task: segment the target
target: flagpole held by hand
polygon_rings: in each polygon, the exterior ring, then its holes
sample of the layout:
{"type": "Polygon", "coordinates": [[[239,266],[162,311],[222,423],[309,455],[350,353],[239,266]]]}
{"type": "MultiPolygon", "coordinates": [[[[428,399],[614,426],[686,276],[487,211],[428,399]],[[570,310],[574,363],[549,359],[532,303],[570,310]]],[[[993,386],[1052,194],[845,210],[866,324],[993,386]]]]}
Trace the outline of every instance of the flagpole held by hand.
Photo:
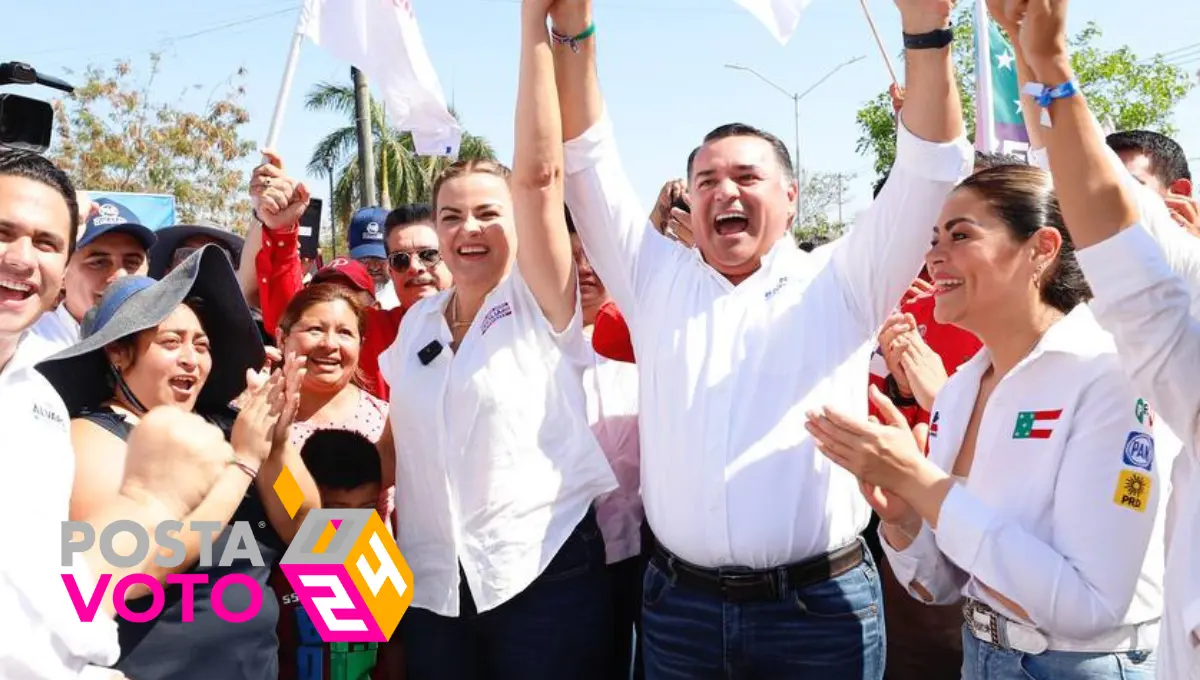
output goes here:
{"type": "Polygon", "coordinates": [[[899,88],[900,84],[884,44],[879,34],[868,6],[866,0],[860,0],[867,22],[879,49],[894,86],[899,88]]]}
{"type": "Polygon", "coordinates": [[[276,148],[276,143],[281,127],[285,110],[299,57],[304,35],[298,26],[293,36],[282,80],[276,102],[275,107],[264,148],[269,149],[276,148]]]}

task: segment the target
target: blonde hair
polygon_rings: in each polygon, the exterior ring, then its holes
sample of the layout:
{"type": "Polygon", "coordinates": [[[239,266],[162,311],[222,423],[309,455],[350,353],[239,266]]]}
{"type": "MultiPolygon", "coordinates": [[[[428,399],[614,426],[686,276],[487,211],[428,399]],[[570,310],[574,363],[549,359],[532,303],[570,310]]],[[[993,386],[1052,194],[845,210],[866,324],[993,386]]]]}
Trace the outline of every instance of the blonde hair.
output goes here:
{"type": "Polygon", "coordinates": [[[498,177],[506,182],[511,178],[511,171],[508,167],[497,161],[488,159],[469,159],[455,162],[443,169],[434,182],[432,189],[432,196],[433,214],[436,222],[438,209],[438,196],[443,185],[447,182],[474,174],[488,174],[498,177]]]}

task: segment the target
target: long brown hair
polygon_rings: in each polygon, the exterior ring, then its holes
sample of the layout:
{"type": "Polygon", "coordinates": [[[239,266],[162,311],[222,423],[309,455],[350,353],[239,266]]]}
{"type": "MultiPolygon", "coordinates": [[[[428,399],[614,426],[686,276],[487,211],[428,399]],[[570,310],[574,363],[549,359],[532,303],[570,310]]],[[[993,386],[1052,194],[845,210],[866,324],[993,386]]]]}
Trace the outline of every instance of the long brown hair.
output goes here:
{"type": "Polygon", "coordinates": [[[285,337],[290,334],[293,327],[306,312],[313,307],[320,304],[343,301],[350,307],[356,318],[360,347],[359,362],[350,381],[362,389],[372,391],[373,383],[361,370],[361,349],[365,334],[366,323],[367,293],[353,289],[342,283],[335,281],[326,281],[306,286],[293,297],[280,317],[278,325],[281,336],[285,337]]]}

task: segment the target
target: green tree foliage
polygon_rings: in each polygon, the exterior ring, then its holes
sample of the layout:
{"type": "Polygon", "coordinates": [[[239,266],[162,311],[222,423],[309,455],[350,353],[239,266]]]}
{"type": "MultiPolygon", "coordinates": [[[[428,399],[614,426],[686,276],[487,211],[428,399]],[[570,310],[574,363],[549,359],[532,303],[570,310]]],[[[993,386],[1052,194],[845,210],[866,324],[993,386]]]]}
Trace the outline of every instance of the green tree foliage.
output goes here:
{"type": "Polygon", "coordinates": [[[159,55],[151,55],[148,75],[140,80],[127,60],[108,68],[88,67],[73,94],[55,103],[56,133],[49,157],[69,174],[80,189],[96,191],[142,192],[174,195],[180,221],[210,220],[244,234],[251,213],[245,174],[241,163],[256,147],[240,135],[250,116],[240,102],[246,91],[240,83],[247,73],[242,68],[227,83],[223,92],[215,91],[198,112],[153,99],[150,92],[161,62],[159,55]]]}
{"type": "MultiPolygon", "coordinates": [[[[1191,76],[1184,68],[1166,63],[1161,57],[1142,59],[1126,45],[1110,51],[1097,46],[1103,32],[1096,24],[1090,23],[1071,40],[1073,69],[1094,113],[1102,121],[1111,121],[1116,130],[1149,129],[1169,135],[1177,132],[1171,121],[1174,107],[1193,87],[1191,76]]],[[[889,96],[885,91],[867,103],[856,115],[860,134],[856,151],[873,156],[875,173],[881,178],[891,166],[895,156],[895,121],[889,96]]],[[[972,3],[960,3],[955,20],[953,55],[970,139],[974,139],[974,73],[975,67],[973,9],[972,3]]]]}
{"type": "MultiPolygon", "coordinates": [[[[340,224],[347,224],[353,212],[359,205],[359,169],[353,85],[327,83],[318,83],[306,96],[306,107],[311,110],[334,111],[345,115],[346,125],[333,131],[317,142],[307,168],[310,175],[329,178],[331,170],[335,178],[331,214],[340,224]]],[[[416,155],[411,134],[398,131],[388,123],[383,106],[372,97],[370,104],[370,117],[374,147],[373,153],[380,204],[389,207],[406,203],[430,201],[433,180],[450,161],[443,157],[424,157],[416,155]]],[[[494,159],[495,155],[491,145],[482,137],[464,133],[460,147],[458,159],[494,159]]]]}

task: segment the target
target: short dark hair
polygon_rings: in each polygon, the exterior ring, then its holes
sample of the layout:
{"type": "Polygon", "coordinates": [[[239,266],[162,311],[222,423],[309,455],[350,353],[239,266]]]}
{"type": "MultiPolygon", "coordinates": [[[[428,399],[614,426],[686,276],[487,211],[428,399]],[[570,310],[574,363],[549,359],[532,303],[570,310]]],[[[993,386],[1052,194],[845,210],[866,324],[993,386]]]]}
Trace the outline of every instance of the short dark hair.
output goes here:
{"type": "Polygon", "coordinates": [[[390,255],[390,236],[393,231],[420,222],[433,222],[433,213],[431,205],[426,203],[411,203],[401,205],[390,211],[385,220],[384,246],[390,255]]]}
{"type": "Polygon", "coordinates": [[[1012,154],[989,152],[984,152],[976,150],[974,157],[974,170],[977,172],[996,167],[1016,165],[1026,165],[1029,164],[1012,154]]]}
{"type": "Polygon", "coordinates": [[[686,170],[687,174],[686,175],[690,181],[695,160],[702,147],[695,147],[688,156],[686,170]]]}
{"type": "Polygon", "coordinates": [[[804,251],[810,253],[817,248],[824,246],[832,242],[832,239],[825,235],[819,235],[807,240],[799,243],[799,248],[804,251]]]}
{"type": "Polygon", "coordinates": [[[1112,133],[1105,139],[1110,148],[1117,152],[1128,151],[1135,151],[1148,157],[1155,177],[1166,187],[1182,179],[1191,181],[1192,177],[1184,150],[1175,140],[1160,133],[1144,130],[1135,130],[1112,133]]]}
{"type": "Polygon", "coordinates": [[[785,144],[773,134],[749,125],[735,122],[720,126],[708,133],[704,138],[702,147],[695,149],[689,158],[688,167],[688,177],[690,182],[695,158],[703,146],[722,139],[733,137],[753,137],[761,139],[767,142],[772,146],[779,165],[783,168],[788,179],[795,179],[796,175],[790,154],[785,144]]]}
{"type": "Polygon", "coordinates": [[[1048,305],[1064,313],[1068,313],[1092,297],[1092,292],[1077,260],[1073,241],[1065,226],[1049,173],[1033,166],[1020,164],[994,167],[971,175],[956,189],[971,191],[986,201],[1003,223],[1013,238],[1019,242],[1027,242],[1040,228],[1049,227],[1058,231],[1062,240],[1062,245],[1056,262],[1051,265],[1041,287],[1041,299],[1048,305]]]}
{"type": "Polygon", "coordinates": [[[79,230],[79,210],[76,190],[67,174],[43,156],[28,151],[0,148],[0,176],[14,176],[36,181],[56,190],[63,198],[67,205],[70,215],[70,227],[67,246],[68,255],[73,254],[79,230]]]}
{"type": "Polygon", "coordinates": [[[362,434],[350,430],[330,429],[321,429],[312,433],[305,442],[299,454],[317,486],[341,490],[348,490],[374,483],[381,483],[382,478],[381,463],[376,446],[362,434]]]}

